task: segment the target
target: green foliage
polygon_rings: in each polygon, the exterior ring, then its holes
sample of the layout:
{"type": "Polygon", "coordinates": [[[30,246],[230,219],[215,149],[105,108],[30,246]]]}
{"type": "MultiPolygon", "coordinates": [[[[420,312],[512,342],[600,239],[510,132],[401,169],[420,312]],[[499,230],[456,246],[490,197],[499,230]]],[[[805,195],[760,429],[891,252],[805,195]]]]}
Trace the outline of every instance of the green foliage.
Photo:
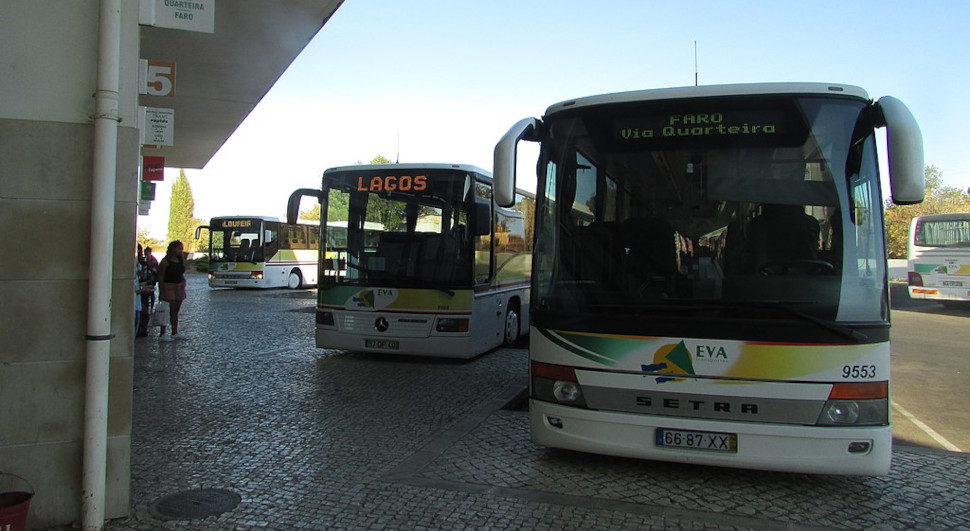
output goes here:
{"type": "Polygon", "coordinates": [[[190,185],[183,169],[172,186],[169,221],[168,226],[168,237],[169,241],[177,240],[182,241],[186,252],[196,252],[194,234],[195,229],[194,208],[194,202],[190,185]]]}
{"type": "Polygon", "coordinates": [[[964,190],[943,185],[943,175],[936,166],[927,166],[925,170],[926,186],[926,194],[924,202],[916,205],[894,205],[890,200],[886,200],[885,217],[886,236],[889,258],[905,259],[907,254],[907,245],[909,225],[912,219],[917,216],[941,213],[970,212],[970,195],[964,190]]]}
{"type": "Polygon", "coordinates": [[[406,203],[400,201],[372,198],[367,210],[365,221],[376,222],[381,224],[385,230],[392,231],[402,231],[406,223],[407,212],[406,203]]]}
{"type": "Polygon", "coordinates": [[[198,272],[202,272],[204,273],[209,271],[209,258],[207,254],[201,257],[187,261],[187,268],[193,269],[198,272]]]}
{"type": "Polygon", "coordinates": [[[349,201],[350,195],[339,191],[334,191],[332,190],[328,198],[328,212],[327,221],[334,221],[349,220],[349,201]]]}
{"type": "Polygon", "coordinates": [[[149,231],[143,228],[139,230],[138,228],[136,241],[144,248],[150,247],[154,250],[161,250],[165,248],[166,244],[150,236],[149,231]]]}
{"type": "MultiPolygon", "coordinates": [[[[379,200],[376,198],[371,198],[365,221],[380,223],[386,230],[401,230],[406,222],[406,208],[405,204],[399,201],[387,200],[379,200]]],[[[373,164],[389,164],[393,162],[382,155],[377,155],[368,163],[373,164]]],[[[328,219],[340,219],[329,216],[328,219]]],[[[349,204],[345,207],[349,212],[349,204]]]]}
{"type": "MultiPolygon", "coordinates": [[[[328,213],[327,217],[328,221],[345,221],[349,219],[349,195],[332,189],[328,197],[328,213]]],[[[367,221],[376,221],[384,224],[385,227],[393,227],[395,222],[394,217],[399,215],[404,216],[399,212],[383,211],[373,216],[368,216],[367,221]]],[[[299,219],[304,220],[319,221],[321,217],[321,207],[318,203],[312,209],[300,212],[299,219]]],[[[369,161],[369,164],[388,164],[393,161],[381,155],[378,155],[369,161]]]]}
{"type": "Polygon", "coordinates": [[[321,208],[320,204],[316,204],[312,209],[305,211],[301,211],[299,215],[299,219],[306,220],[319,221],[321,216],[321,208]]]}
{"type": "Polygon", "coordinates": [[[194,247],[197,253],[208,253],[210,240],[210,230],[205,230],[199,231],[199,239],[194,239],[195,232],[199,226],[203,226],[208,224],[208,221],[203,219],[195,218],[193,221],[193,241],[195,242],[194,247]]]}

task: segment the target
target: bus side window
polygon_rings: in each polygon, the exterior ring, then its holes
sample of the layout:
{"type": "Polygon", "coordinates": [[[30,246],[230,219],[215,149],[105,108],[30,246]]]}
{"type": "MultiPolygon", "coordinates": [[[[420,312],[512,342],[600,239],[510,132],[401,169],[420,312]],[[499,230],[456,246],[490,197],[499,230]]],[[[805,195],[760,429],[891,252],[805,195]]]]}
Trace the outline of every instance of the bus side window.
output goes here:
{"type": "MultiPolygon", "coordinates": [[[[492,234],[474,235],[474,282],[479,284],[489,282],[492,277],[492,234]]],[[[491,190],[489,186],[479,183],[476,185],[476,195],[477,197],[491,200],[491,190]]],[[[489,221],[494,225],[494,219],[489,221]]],[[[478,224],[478,219],[474,221],[478,224]]]]}

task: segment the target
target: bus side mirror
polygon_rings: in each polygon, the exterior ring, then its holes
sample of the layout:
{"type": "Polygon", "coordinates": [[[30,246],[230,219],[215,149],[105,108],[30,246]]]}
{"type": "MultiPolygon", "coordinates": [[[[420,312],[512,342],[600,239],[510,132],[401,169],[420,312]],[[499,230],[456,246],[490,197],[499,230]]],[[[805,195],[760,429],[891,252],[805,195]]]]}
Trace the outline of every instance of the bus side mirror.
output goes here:
{"type": "Polygon", "coordinates": [[[516,147],[520,140],[533,138],[539,121],[534,118],[526,118],[518,122],[503,136],[495,147],[493,163],[493,194],[496,204],[502,207],[510,207],[514,204],[516,177],[516,147]]]}
{"type": "Polygon", "coordinates": [[[286,218],[288,224],[298,224],[299,209],[302,197],[306,196],[315,197],[321,205],[321,215],[323,215],[323,194],[322,190],[302,188],[295,191],[290,195],[287,204],[286,218]]]}
{"type": "Polygon", "coordinates": [[[202,229],[203,230],[210,230],[210,234],[211,232],[210,227],[207,225],[201,225],[195,228],[195,238],[197,241],[200,237],[202,229]]]}
{"type": "Polygon", "coordinates": [[[921,203],[925,195],[925,181],[923,145],[921,131],[914,117],[907,107],[898,99],[887,96],[879,99],[876,105],[882,116],[884,125],[887,130],[888,155],[891,195],[894,203],[902,205],[921,203]]]}
{"type": "Polygon", "coordinates": [[[489,235],[491,231],[492,217],[490,203],[482,199],[476,198],[474,205],[475,210],[474,215],[475,215],[474,236],[482,236],[489,235]]]}

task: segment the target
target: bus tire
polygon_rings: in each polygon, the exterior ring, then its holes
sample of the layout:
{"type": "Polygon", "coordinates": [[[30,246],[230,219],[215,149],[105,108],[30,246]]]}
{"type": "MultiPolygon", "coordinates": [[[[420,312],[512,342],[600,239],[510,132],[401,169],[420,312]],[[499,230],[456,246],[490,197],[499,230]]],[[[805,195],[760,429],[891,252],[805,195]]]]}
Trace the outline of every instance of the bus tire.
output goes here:
{"type": "Polygon", "coordinates": [[[520,327],[519,306],[517,300],[510,300],[508,304],[508,309],[506,313],[503,340],[503,347],[513,347],[518,341],[520,333],[520,327]]]}
{"type": "Polygon", "coordinates": [[[300,274],[298,270],[294,270],[290,272],[287,285],[289,289],[299,289],[302,285],[302,279],[300,274]]]}

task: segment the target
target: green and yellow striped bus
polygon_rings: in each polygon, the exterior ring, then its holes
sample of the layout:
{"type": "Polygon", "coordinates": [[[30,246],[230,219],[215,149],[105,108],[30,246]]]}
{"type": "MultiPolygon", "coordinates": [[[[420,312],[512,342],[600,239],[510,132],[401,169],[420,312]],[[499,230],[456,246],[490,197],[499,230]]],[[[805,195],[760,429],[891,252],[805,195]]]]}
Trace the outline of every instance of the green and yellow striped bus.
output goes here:
{"type": "Polygon", "coordinates": [[[296,289],[317,284],[319,254],[319,229],[315,225],[289,224],[272,217],[256,216],[228,216],[211,218],[209,225],[197,227],[196,238],[204,228],[210,232],[208,283],[211,288],[285,288],[296,289]]]}

